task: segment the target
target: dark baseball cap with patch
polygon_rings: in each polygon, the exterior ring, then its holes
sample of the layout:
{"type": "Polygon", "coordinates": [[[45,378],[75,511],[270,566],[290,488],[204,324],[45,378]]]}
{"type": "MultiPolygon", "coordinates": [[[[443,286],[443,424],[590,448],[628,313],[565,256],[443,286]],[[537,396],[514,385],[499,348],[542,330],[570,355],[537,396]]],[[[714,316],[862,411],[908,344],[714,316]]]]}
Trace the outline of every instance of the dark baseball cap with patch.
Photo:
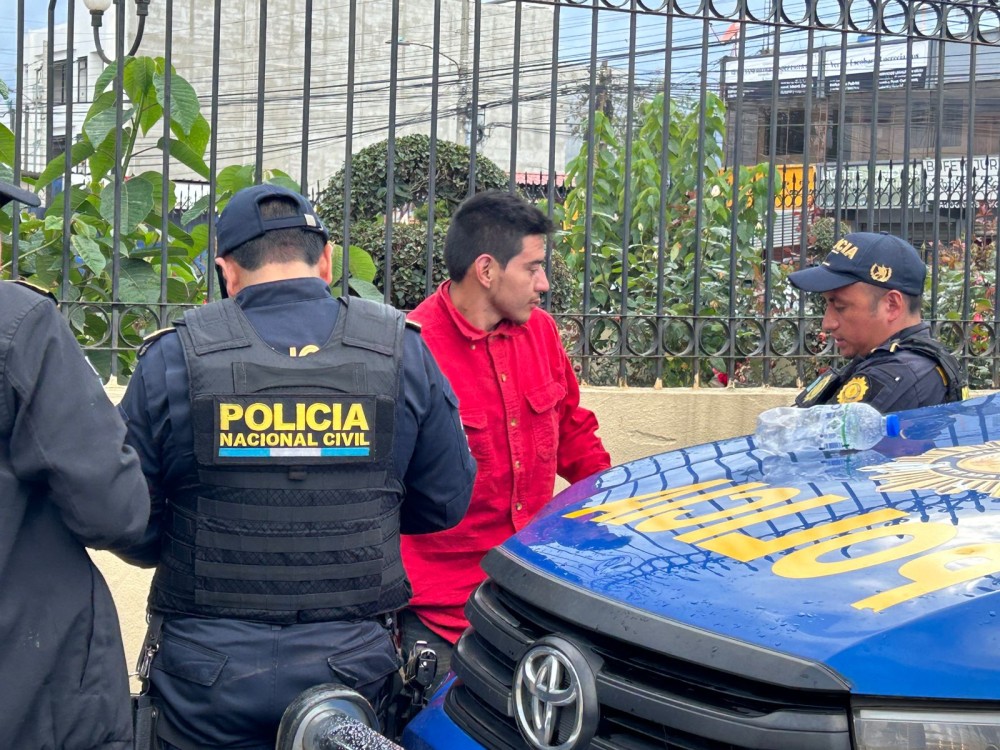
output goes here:
{"type": "Polygon", "coordinates": [[[8,203],[15,201],[23,203],[29,206],[36,207],[40,205],[40,197],[36,194],[6,182],[0,181],[0,207],[4,206],[8,203]]]}
{"type": "Polygon", "coordinates": [[[328,233],[310,202],[303,196],[289,189],[270,184],[260,184],[239,191],[231,198],[219,217],[216,227],[217,233],[217,256],[222,257],[244,244],[271,231],[282,229],[297,228],[318,233],[326,242],[329,238],[328,233]],[[273,198],[282,198],[293,202],[297,207],[296,213],[278,218],[263,218],[260,211],[261,202],[273,198]]]}
{"type": "Polygon", "coordinates": [[[885,233],[856,232],[846,235],[838,241],[821,265],[800,270],[789,274],[788,279],[796,287],[807,292],[828,292],[858,282],[862,282],[888,289],[894,289],[911,296],[921,296],[926,276],[926,266],[916,249],[909,243],[898,237],[885,233]]]}

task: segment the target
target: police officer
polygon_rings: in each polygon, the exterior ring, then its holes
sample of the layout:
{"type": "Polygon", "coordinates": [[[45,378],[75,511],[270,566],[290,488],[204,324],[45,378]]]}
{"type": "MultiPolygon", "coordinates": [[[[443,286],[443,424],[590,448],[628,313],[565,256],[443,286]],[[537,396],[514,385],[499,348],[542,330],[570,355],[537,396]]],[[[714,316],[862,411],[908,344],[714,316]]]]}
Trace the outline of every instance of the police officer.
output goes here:
{"type": "Polygon", "coordinates": [[[183,748],[273,748],[282,711],[304,688],[335,681],[360,691],[377,709],[398,666],[387,616],[406,604],[411,592],[400,561],[399,533],[419,534],[453,527],[463,516],[470,498],[475,469],[458,416],[456,397],[414,328],[391,307],[353,297],[337,299],[330,296],[332,257],[327,232],[308,201],[287,189],[261,184],[234,194],[217,222],[217,264],[230,298],[187,312],[175,328],[146,342],[123,400],[129,442],[137,448],[152,491],[153,513],[145,541],[128,553],[133,563],[157,565],[148,602],[154,627],[162,619],[150,676],[153,694],[162,705],[156,732],[168,745],[183,748]]]}
{"type": "Polygon", "coordinates": [[[859,232],[846,235],[834,247],[822,264],[791,273],[788,281],[803,291],[821,293],[827,305],[821,327],[833,338],[841,354],[852,359],[842,371],[830,370],[798,395],[796,405],[804,407],[828,403],[867,402],[883,413],[961,400],[966,396],[966,379],[956,359],[937,341],[931,338],[929,324],[921,320],[921,300],[927,268],[914,247],[900,238],[884,233],[859,232]]]}
{"type": "MultiPolygon", "coordinates": [[[[134,451],[123,446],[125,428],[49,293],[19,282],[0,281],[0,748],[131,749],[132,739],[128,681],[118,619],[110,592],[85,547],[110,549],[136,542],[145,527],[149,512],[149,494],[134,451]]],[[[0,182],[0,206],[13,200],[36,206],[40,203],[34,194],[0,182]]]]}

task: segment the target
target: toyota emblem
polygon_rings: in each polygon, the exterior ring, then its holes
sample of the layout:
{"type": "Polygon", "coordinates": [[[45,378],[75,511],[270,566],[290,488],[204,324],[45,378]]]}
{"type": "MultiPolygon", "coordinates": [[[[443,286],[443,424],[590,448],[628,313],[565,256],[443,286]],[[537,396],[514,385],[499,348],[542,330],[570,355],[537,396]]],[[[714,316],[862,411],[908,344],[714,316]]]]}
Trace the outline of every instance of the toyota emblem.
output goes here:
{"type": "Polygon", "coordinates": [[[596,732],[599,714],[594,671],[583,652],[571,642],[558,636],[549,636],[538,641],[530,647],[519,662],[515,675],[513,690],[514,713],[520,731],[529,744],[539,750],[570,750],[587,747],[596,732]]]}

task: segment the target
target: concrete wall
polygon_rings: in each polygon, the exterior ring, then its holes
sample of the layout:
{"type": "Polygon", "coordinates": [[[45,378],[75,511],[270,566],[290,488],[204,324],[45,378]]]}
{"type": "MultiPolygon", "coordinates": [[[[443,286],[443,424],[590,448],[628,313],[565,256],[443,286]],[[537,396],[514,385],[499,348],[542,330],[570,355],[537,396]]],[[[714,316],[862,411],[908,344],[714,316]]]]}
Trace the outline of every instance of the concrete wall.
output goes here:
{"type": "MultiPolygon", "coordinates": [[[[628,389],[587,387],[583,389],[583,404],[598,415],[601,436],[615,464],[682,447],[748,433],[753,430],[757,414],[767,408],[791,403],[796,392],[785,389],[628,389]]],[[[134,665],[145,631],[145,603],[152,572],[127,566],[109,553],[93,552],[94,557],[109,583],[118,607],[128,663],[134,665]]],[[[109,386],[108,393],[116,403],[124,390],[119,386],[109,386]]],[[[558,489],[566,485],[561,480],[558,489]]]]}

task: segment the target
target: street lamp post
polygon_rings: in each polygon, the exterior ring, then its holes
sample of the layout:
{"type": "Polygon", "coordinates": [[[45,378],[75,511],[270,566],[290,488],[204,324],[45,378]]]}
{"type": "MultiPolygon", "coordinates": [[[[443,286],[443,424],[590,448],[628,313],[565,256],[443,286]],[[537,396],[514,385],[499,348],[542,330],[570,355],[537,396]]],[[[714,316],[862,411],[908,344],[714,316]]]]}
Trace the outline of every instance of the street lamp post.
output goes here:
{"type": "MultiPolygon", "coordinates": [[[[112,2],[117,4],[126,0],[84,0],[84,4],[90,12],[96,49],[97,53],[104,62],[109,65],[113,64],[113,60],[109,59],[105,53],[100,38],[100,30],[102,26],[104,13],[111,7],[112,2]]],[[[145,21],[148,14],[148,7],[151,0],[134,0],[138,22],[136,37],[126,56],[132,56],[137,52],[143,36],[145,21]]]]}
{"type": "MultiPolygon", "coordinates": [[[[468,98],[466,74],[463,65],[457,60],[431,45],[426,43],[411,41],[399,36],[394,42],[399,46],[416,46],[426,48],[455,65],[458,79],[458,133],[465,135],[467,146],[470,136],[470,132],[468,124],[468,98]]],[[[390,39],[384,43],[392,44],[394,40],[390,39]]]]}

